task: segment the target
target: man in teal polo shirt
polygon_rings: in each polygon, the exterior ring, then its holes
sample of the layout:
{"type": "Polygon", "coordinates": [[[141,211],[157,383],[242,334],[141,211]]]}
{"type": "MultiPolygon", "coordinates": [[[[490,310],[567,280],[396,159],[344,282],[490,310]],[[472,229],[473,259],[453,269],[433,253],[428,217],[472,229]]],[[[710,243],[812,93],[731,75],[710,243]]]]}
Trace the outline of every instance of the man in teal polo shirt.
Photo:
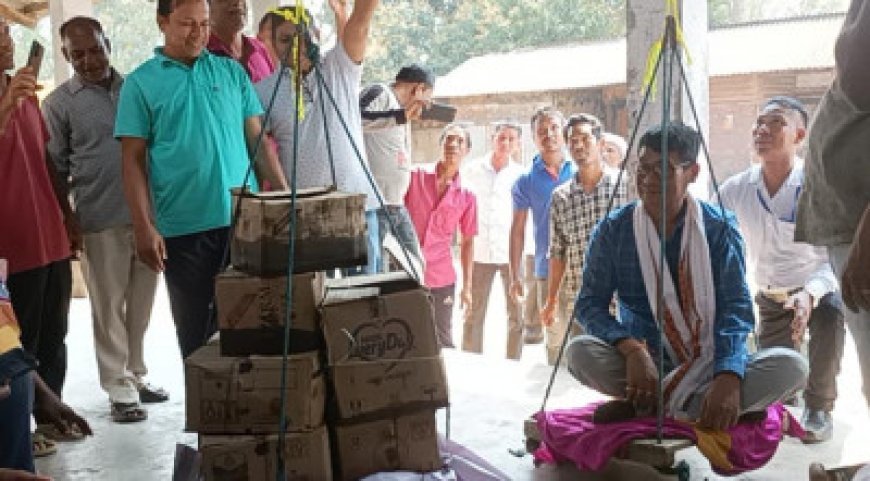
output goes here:
{"type": "MultiPolygon", "coordinates": [[[[231,210],[230,188],[241,186],[249,163],[249,152],[261,130],[262,107],[244,70],[234,60],[211,55],[205,48],[209,33],[209,7],[206,0],[158,0],[157,23],[164,36],[164,47],[155,49],[155,56],[138,67],[126,80],[120,94],[115,134],[121,140],[125,194],[131,211],[138,257],[152,269],[164,273],[182,356],[187,357],[200,347],[216,329],[213,306],[214,278],[221,269],[228,239],[231,210]]],[[[277,188],[287,188],[277,157],[261,149],[264,154],[255,164],[258,180],[277,188]]],[[[256,188],[252,179],[248,186],[256,188]]]]}

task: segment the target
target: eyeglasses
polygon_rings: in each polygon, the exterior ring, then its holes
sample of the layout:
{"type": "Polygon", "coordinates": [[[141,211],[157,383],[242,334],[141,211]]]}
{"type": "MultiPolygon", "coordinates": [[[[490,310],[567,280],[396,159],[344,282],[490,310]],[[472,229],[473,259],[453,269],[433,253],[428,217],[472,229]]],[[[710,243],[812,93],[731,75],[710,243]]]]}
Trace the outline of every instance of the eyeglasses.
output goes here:
{"type": "MultiPolygon", "coordinates": [[[[636,175],[645,175],[654,174],[661,177],[662,170],[660,161],[655,162],[638,162],[634,168],[636,175]]],[[[668,162],[668,177],[673,176],[678,170],[682,170],[691,164],[680,164],[672,162],[668,162]]]]}

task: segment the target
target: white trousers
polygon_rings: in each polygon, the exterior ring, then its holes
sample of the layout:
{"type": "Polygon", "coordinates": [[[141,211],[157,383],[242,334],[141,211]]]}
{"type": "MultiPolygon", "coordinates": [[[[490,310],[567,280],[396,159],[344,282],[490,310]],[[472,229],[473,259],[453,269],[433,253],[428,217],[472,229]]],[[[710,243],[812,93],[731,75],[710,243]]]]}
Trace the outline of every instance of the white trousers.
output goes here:
{"type": "Polygon", "coordinates": [[[91,302],[96,356],[101,385],[112,402],[130,403],[139,401],[137,383],[147,372],[144,360],[143,347],[144,336],[149,322],[158,278],[157,274],[136,259],[132,227],[123,226],[83,235],[84,250],[82,264],[91,302]]]}

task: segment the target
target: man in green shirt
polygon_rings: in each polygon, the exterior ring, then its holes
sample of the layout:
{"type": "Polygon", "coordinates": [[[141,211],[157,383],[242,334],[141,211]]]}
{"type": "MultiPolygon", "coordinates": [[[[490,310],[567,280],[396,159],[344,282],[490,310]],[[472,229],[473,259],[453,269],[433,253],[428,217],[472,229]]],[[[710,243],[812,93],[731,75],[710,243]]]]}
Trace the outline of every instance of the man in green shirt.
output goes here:
{"type": "MultiPolygon", "coordinates": [[[[128,76],[121,91],[114,135],[121,139],[125,193],[133,222],[137,253],[140,259],[154,271],[164,272],[182,356],[187,357],[204,344],[216,328],[213,308],[214,278],[224,265],[224,254],[228,240],[231,211],[230,188],[241,186],[249,163],[249,153],[260,133],[262,108],[244,70],[233,60],[212,55],[205,48],[209,33],[209,6],[207,0],[158,0],[157,23],[164,36],[164,47],[155,49],[155,55],[128,76]]],[[[264,155],[255,162],[256,177],[267,188],[287,188],[277,157],[260,148],[264,155]]]]}

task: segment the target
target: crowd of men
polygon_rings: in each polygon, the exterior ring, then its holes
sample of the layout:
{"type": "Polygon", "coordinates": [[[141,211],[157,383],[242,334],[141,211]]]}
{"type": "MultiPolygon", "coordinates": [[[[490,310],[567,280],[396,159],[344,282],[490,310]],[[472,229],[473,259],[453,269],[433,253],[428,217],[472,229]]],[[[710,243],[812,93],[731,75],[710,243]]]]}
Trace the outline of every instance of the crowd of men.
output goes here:
{"type": "Polygon", "coordinates": [[[465,123],[449,123],[441,132],[437,162],[417,167],[409,128],[431,101],[435,78],[429,69],[415,64],[401,68],[392,82],[360,87],[370,24],[379,0],[331,1],[338,33],[336,46],[322,53],[318,28],[309,11],[290,6],[273,9],[260,21],[256,39],[241,33],[248,17],[244,0],[157,0],[157,23],[165,40],[151,58],[124,77],[110,65],[111,45],[97,19],[76,16],[59,27],[63,53],[76,74],[37,104],[35,73],[27,66],[11,75],[13,46],[8,23],[0,19],[0,256],[8,261],[8,293],[21,338],[0,347],[0,467],[33,471],[33,457],[52,453],[58,440],[78,439],[90,433],[89,425],[60,401],[67,367],[65,339],[70,298],[70,258],[80,256],[90,296],[99,377],[114,422],[138,422],[148,418],[144,403],[167,401],[170,393],[147,382],[143,343],[160,272],[164,276],[182,358],[190,355],[215,332],[214,277],[227,265],[232,187],[271,190],[325,186],[365,194],[369,263],[359,272],[376,273],[392,269],[384,247],[388,235],[424,265],[421,280],[431,292],[439,345],[454,348],[453,315],[456,298],[464,312],[461,349],[482,353],[485,321],[496,272],[504,289],[508,359],[520,359],[524,344],[545,342],[547,363],[559,364],[564,339],[570,338],[562,363],[583,384],[615,398],[597,409],[596,422],[608,423],[654,412],[661,374],[666,414],[723,430],[803,391],[807,443],[831,439],[837,379],[848,324],[859,354],[865,397],[870,401],[870,165],[863,159],[870,66],[856,59],[870,41],[870,7],[854,0],[837,45],[837,76],[812,122],[800,101],[782,95],[763,102],[751,133],[758,163],[729,179],[711,200],[693,197],[687,188],[698,176],[699,133],[680,123],[650,129],[641,137],[634,167],[626,170],[627,144],[589,113],[566,115],[550,106],[535,111],[529,125],[537,152],[527,166],[519,156],[522,126],[509,121],[492,125],[491,149],[481,158],[468,160],[473,138],[465,123]],[[758,349],[750,355],[746,341],[754,330],[758,349]],[[661,346],[665,353],[663,367],[652,361],[661,346]],[[808,330],[808,362],[799,352],[808,330]],[[636,185],[639,199],[629,199],[628,180],[636,185]],[[796,153],[809,138],[806,162],[796,153]],[[29,413],[36,417],[37,432],[30,433],[29,413]],[[747,278],[758,288],[753,300],[747,278]]]}

